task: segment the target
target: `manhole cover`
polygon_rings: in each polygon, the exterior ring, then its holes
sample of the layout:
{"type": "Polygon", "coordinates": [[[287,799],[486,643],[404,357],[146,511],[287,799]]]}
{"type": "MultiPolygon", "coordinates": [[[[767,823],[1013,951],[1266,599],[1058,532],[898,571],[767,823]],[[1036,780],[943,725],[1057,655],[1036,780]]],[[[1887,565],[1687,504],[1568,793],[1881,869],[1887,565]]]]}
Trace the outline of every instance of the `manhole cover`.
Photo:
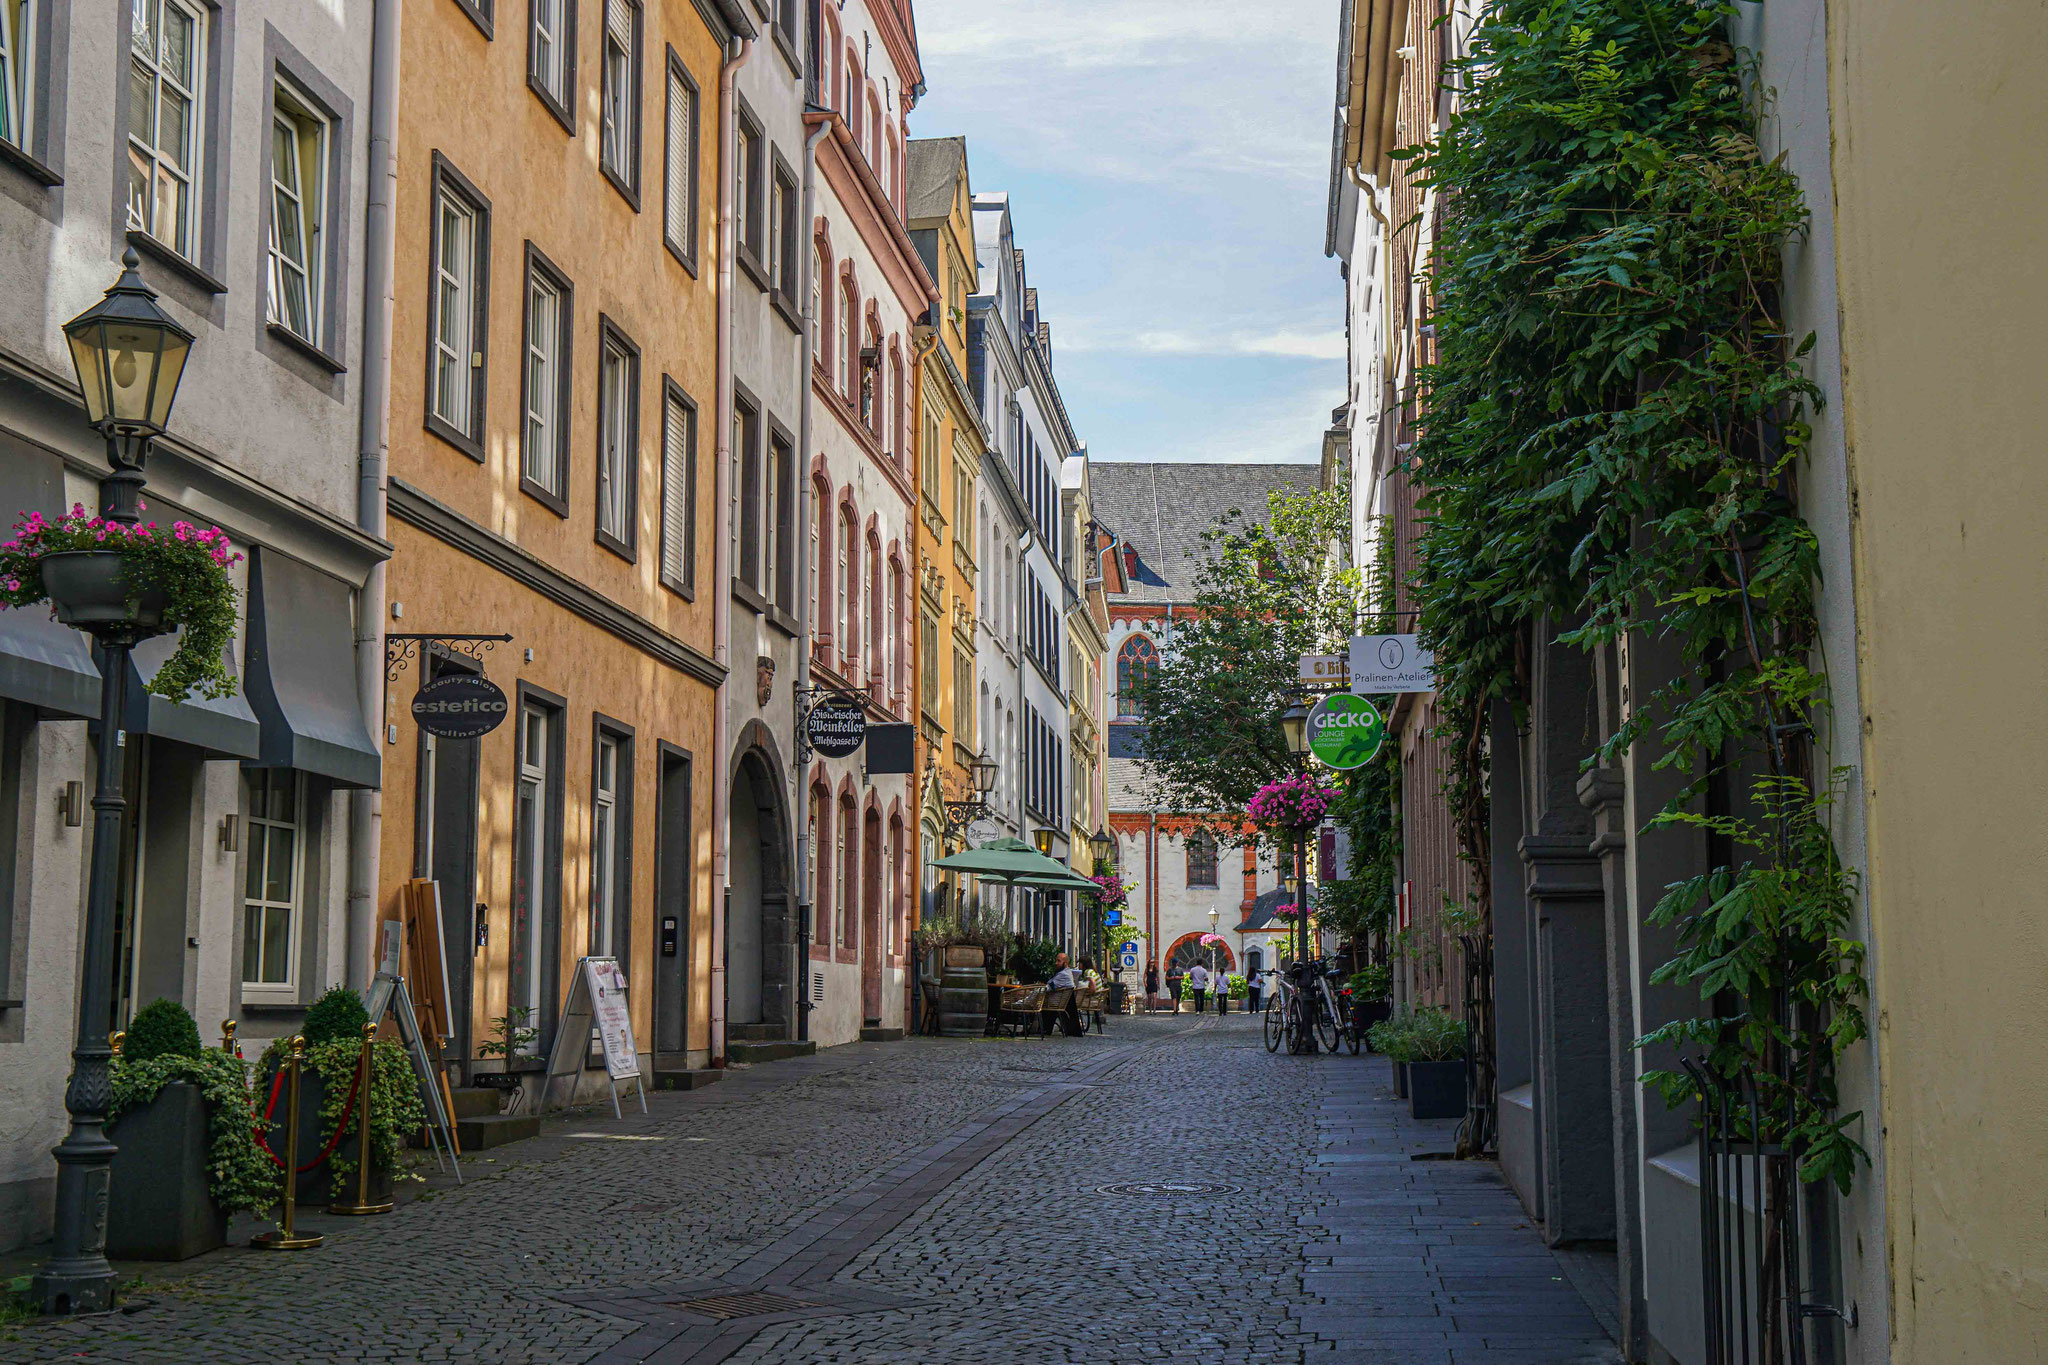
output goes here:
{"type": "Polygon", "coordinates": [[[811,1302],[771,1292],[735,1292],[672,1302],[670,1306],[689,1312],[722,1320],[810,1309],[814,1306],[811,1302]]]}
{"type": "Polygon", "coordinates": [[[1242,1187],[1229,1184],[1183,1181],[1160,1182],[1122,1182],[1097,1187],[1097,1192],[1111,1196],[1132,1195],[1162,1197],[1209,1197],[1239,1193],[1242,1187]]]}

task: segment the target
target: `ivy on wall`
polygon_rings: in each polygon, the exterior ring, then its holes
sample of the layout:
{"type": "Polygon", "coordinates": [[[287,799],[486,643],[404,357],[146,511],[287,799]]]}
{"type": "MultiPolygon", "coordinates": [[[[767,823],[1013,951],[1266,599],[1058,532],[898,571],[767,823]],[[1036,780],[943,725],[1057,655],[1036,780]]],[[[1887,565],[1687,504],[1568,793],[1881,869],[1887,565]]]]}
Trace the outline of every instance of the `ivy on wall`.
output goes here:
{"type": "MultiPolygon", "coordinates": [[[[1794,500],[1818,390],[1799,365],[1808,345],[1787,337],[1780,300],[1781,252],[1807,225],[1800,188],[1782,161],[1760,154],[1744,64],[1725,36],[1729,6],[1692,0],[1496,0],[1447,78],[1460,86],[1460,109],[1432,143],[1403,152],[1434,196],[1434,245],[1427,270],[1436,352],[1418,372],[1415,477],[1426,491],[1417,543],[1419,628],[1438,659],[1438,703],[1453,766],[1445,790],[1475,872],[1488,867],[1485,734],[1492,707],[1526,701],[1528,648],[1540,629],[1591,649],[1633,636],[1674,640],[1686,662],[1677,681],[1643,698],[1598,755],[1610,762],[1635,745],[1695,780],[1658,819],[1706,826],[1718,866],[1669,890],[1652,917],[1676,926],[1681,951],[1655,978],[1695,983],[1702,1010],[1644,1039],[1686,1044],[1723,1076],[1752,1070],[1761,1090],[1749,1124],[1799,1154],[1801,1176],[1849,1185],[1861,1153],[1833,1103],[1836,1059],[1863,1034],[1861,947],[1845,938],[1854,886],[1827,833],[1831,775],[1812,773],[1808,741],[1827,692],[1815,650],[1816,543],[1794,500]]],[[[1683,1102],[1684,1078],[1655,1072],[1668,1100],[1683,1102]]]]}

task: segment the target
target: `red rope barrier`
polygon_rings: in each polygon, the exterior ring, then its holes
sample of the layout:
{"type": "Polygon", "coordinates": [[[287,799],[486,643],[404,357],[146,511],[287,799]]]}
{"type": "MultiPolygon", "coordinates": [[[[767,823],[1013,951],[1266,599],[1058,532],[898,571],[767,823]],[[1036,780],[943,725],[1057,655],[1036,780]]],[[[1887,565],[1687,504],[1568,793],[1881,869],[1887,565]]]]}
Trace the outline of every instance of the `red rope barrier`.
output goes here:
{"type": "MultiPolygon", "coordinates": [[[[361,1069],[359,1064],[352,1073],[349,1093],[336,1130],[320,1153],[307,1163],[297,1168],[295,1174],[302,1174],[311,1170],[325,1161],[334,1151],[345,1134],[350,1113],[355,1109],[361,1069]]],[[[261,1121],[254,1129],[254,1140],[259,1149],[280,1169],[285,1169],[285,1162],[268,1146],[267,1133],[285,1077],[284,1068],[280,1067],[274,1075],[270,1096],[261,1121]]]]}

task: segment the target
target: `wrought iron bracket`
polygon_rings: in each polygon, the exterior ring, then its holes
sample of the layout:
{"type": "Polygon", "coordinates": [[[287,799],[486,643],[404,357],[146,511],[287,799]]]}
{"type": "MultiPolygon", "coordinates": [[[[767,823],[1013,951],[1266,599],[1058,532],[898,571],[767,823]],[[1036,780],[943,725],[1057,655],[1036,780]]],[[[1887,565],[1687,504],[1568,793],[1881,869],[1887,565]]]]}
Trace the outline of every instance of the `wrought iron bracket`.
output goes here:
{"type": "Polygon", "coordinates": [[[1853,1331],[1858,1325],[1858,1312],[1853,1302],[1846,1311],[1833,1305],[1801,1303],[1798,1308],[1800,1316],[1810,1318],[1832,1318],[1840,1321],[1853,1331]]]}
{"type": "Polygon", "coordinates": [[[483,654],[493,649],[496,643],[510,642],[514,636],[508,634],[386,633],[385,638],[385,677],[387,686],[393,683],[409,661],[419,656],[423,648],[439,645],[451,653],[462,655],[482,666],[483,654]]]}

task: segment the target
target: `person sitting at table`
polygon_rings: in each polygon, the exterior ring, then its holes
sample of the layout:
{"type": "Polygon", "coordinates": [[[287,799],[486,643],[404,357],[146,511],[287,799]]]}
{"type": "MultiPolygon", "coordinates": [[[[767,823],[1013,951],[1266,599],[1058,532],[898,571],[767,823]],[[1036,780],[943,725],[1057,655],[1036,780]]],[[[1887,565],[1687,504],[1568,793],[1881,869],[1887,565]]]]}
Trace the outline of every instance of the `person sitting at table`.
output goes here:
{"type": "MultiPolygon", "coordinates": [[[[1105,990],[1105,979],[1097,969],[1092,956],[1084,956],[1081,960],[1081,968],[1087,986],[1098,994],[1105,990]]],[[[1103,1014],[1100,1008],[1090,1010],[1091,1022],[1098,1033],[1104,1031],[1103,1014]]]]}
{"type": "MultiPolygon", "coordinates": [[[[1070,965],[1067,953],[1059,952],[1055,959],[1055,970],[1047,985],[1048,992],[1067,991],[1066,1002],[1061,1014],[1062,1027],[1067,1036],[1079,1036],[1085,1033],[1080,1021],[1074,993],[1086,981],[1081,973],[1070,965]]],[[[1054,1016],[1051,1011],[1041,1011],[1042,1036],[1050,1035],[1054,1016]]]]}

